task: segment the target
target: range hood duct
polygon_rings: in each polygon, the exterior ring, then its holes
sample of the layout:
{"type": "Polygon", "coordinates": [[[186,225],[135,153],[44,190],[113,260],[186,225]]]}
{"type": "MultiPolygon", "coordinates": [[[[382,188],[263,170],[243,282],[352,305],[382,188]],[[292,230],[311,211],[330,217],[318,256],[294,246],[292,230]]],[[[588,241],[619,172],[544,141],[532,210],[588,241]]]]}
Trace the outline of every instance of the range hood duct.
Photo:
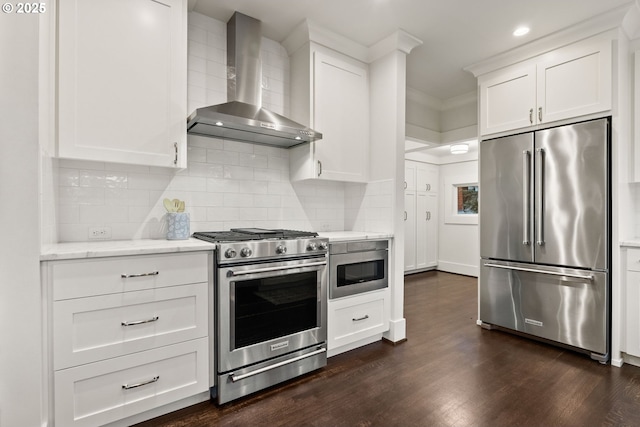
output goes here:
{"type": "Polygon", "coordinates": [[[196,109],[187,119],[187,133],[288,148],[303,143],[322,139],[322,134],[296,122],[266,109],[262,108],[262,100],[261,83],[262,79],[260,53],[261,37],[261,22],[236,11],[227,24],[227,95],[230,102],[196,109]]]}

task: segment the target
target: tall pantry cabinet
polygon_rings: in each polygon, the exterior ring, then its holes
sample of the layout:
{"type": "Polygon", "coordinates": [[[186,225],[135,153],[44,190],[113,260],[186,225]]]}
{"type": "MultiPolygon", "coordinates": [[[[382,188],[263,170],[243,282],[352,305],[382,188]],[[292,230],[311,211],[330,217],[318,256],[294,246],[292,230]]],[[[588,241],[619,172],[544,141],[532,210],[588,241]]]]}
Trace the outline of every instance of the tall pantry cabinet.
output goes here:
{"type": "Polygon", "coordinates": [[[438,166],[425,163],[406,160],[405,165],[405,244],[404,269],[405,273],[433,268],[437,266],[438,230],[438,166]]]}

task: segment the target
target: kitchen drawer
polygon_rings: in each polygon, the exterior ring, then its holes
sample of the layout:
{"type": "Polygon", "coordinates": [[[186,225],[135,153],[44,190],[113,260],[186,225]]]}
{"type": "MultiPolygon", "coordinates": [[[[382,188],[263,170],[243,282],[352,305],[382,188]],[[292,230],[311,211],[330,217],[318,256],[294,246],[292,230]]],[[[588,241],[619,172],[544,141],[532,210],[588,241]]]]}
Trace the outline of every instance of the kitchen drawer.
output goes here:
{"type": "Polygon", "coordinates": [[[328,346],[330,350],[358,341],[388,330],[389,315],[390,311],[389,304],[388,289],[365,293],[354,296],[329,301],[328,310],[328,346]]]}
{"type": "Polygon", "coordinates": [[[54,369],[60,369],[166,345],[208,336],[208,283],[168,287],[151,290],[138,291],[58,301],[53,303],[53,331],[54,369]]]}
{"type": "Polygon", "coordinates": [[[124,418],[209,390],[208,338],[199,339],[126,356],[84,365],[55,372],[55,390],[54,405],[56,426],[98,426],[124,418]],[[125,390],[125,386],[133,387],[125,390]]]}
{"type": "Polygon", "coordinates": [[[627,264],[626,269],[630,271],[640,271],[640,249],[633,249],[629,248],[631,249],[627,249],[627,264]]]}
{"type": "Polygon", "coordinates": [[[209,251],[176,254],[141,255],[135,256],[48,262],[48,267],[53,286],[53,299],[58,300],[155,288],[183,284],[208,282],[209,251]]]}

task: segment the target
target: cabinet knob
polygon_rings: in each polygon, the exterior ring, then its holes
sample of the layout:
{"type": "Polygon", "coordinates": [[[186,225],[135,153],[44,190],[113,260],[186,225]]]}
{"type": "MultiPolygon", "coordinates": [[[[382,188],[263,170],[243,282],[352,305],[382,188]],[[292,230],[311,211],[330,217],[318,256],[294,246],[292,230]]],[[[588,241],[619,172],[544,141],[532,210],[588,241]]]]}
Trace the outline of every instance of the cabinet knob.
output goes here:
{"type": "Polygon", "coordinates": [[[534,111],[532,107],[529,112],[529,119],[531,124],[533,124],[533,111],[534,111]]]}
{"type": "Polygon", "coordinates": [[[539,107],[538,110],[538,118],[539,122],[542,122],[542,107],[539,107]]]}

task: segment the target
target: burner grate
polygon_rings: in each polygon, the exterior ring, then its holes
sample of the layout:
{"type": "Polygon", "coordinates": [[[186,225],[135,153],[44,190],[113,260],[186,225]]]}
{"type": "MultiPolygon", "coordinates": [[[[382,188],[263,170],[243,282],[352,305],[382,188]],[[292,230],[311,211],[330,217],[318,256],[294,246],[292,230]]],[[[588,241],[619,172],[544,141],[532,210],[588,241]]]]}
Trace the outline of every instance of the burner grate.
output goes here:
{"type": "Polygon", "coordinates": [[[293,239],[313,237],[317,237],[318,233],[298,230],[278,229],[268,230],[270,229],[247,228],[245,229],[233,229],[229,231],[194,232],[192,237],[207,241],[214,243],[225,242],[234,242],[258,240],[273,239],[293,239]]]}

